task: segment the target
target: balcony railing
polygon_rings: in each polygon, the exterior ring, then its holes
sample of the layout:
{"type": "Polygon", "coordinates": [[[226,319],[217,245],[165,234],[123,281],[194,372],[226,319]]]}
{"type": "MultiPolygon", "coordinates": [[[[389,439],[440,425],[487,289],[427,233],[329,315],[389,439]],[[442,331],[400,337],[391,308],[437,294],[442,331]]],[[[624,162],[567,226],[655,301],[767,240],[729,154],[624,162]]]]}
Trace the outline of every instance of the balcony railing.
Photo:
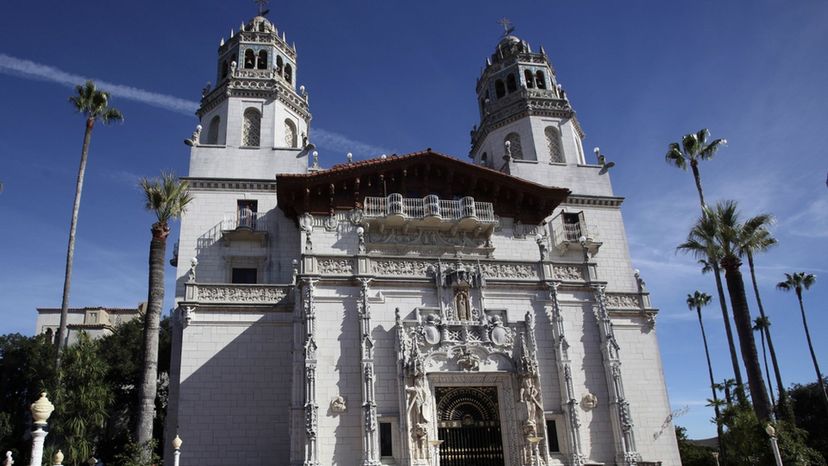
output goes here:
{"type": "Polygon", "coordinates": [[[456,221],[467,219],[474,219],[481,223],[492,224],[497,223],[492,203],[484,202],[477,202],[471,197],[464,197],[458,200],[448,200],[440,199],[435,195],[430,195],[423,198],[404,198],[401,194],[395,193],[385,197],[366,197],[364,202],[365,218],[380,218],[392,216],[397,216],[409,219],[415,219],[436,218],[441,220],[456,221]]]}
{"type": "Polygon", "coordinates": [[[247,210],[241,210],[233,214],[229,214],[225,215],[222,224],[222,230],[227,231],[244,230],[253,232],[254,231],[267,232],[267,225],[264,219],[265,213],[254,212],[247,210]]]}

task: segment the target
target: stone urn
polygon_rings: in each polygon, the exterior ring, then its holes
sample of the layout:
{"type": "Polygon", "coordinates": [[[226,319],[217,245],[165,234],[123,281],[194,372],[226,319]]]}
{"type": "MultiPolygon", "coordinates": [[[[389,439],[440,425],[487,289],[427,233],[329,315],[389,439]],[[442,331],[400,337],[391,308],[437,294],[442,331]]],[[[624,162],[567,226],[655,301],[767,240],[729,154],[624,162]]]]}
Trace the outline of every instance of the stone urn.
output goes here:
{"type": "Polygon", "coordinates": [[[62,465],[62,461],[64,460],[64,455],[60,449],[54,454],[53,459],[53,463],[55,466],[62,465]]]}
{"type": "Polygon", "coordinates": [[[46,425],[48,419],[56,407],[48,400],[46,391],[40,393],[40,398],[35,402],[31,404],[30,409],[33,419],[35,425],[42,426],[46,425]]]}

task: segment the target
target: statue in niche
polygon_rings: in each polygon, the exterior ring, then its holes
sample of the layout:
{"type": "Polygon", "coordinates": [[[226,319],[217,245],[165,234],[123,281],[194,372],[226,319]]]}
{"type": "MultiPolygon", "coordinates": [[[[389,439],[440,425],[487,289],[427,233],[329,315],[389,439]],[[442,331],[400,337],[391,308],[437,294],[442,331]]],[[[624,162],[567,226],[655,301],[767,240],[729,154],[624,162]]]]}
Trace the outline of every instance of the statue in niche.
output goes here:
{"type": "Polygon", "coordinates": [[[414,459],[424,460],[427,459],[427,451],[428,423],[418,423],[412,427],[411,432],[414,453],[413,455],[414,459]]]}
{"type": "Polygon", "coordinates": [[[464,289],[456,290],[455,299],[455,305],[456,315],[457,319],[462,321],[471,320],[471,312],[469,300],[468,291],[464,289]]]}
{"type": "Polygon", "coordinates": [[[527,413],[527,421],[531,421],[535,424],[538,413],[544,412],[539,399],[539,392],[532,376],[527,375],[522,378],[520,392],[520,402],[526,403],[527,413]]]}
{"type": "Polygon", "coordinates": [[[428,423],[429,420],[426,414],[426,407],[429,395],[424,375],[414,376],[414,386],[405,388],[406,393],[409,395],[407,414],[410,421],[410,425],[415,426],[422,423],[428,423]]]}

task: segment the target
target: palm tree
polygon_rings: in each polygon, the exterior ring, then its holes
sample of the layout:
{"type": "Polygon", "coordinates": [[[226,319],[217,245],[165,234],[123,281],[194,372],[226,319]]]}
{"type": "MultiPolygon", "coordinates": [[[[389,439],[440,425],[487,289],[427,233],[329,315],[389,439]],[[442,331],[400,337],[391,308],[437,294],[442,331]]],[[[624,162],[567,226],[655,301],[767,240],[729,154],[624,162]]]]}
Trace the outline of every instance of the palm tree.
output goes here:
{"type": "MultiPolygon", "coordinates": [[[[766,224],[755,225],[755,228],[744,232],[741,248],[743,249],[747,258],[754,292],[761,319],[767,324],[761,327],[762,335],[763,353],[766,338],[768,350],[770,353],[779,396],[780,415],[787,417],[791,423],[795,422],[792,410],[788,403],[787,391],[784,386],[778,361],[770,330],[770,322],[765,313],[763,303],[759,291],[755,273],[754,252],[763,252],[776,245],[777,241],[766,228],[774,220],[768,216],[766,224]]],[[[769,388],[772,380],[768,377],[769,388]]]]}
{"type": "MultiPolygon", "coordinates": [[[[667,163],[683,170],[690,166],[699,197],[701,210],[703,215],[707,206],[705,201],[700,177],[699,160],[710,160],[717,152],[720,147],[728,142],[724,139],[716,139],[708,143],[709,129],[703,129],[697,132],[685,135],[680,143],[670,143],[665,158],[667,163]]],[[[699,256],[714,274],[719,302],[723,318],[734,375],[737,385],[737,392],[740,402],[744,404],[744,386],[733,334],[718,262],[714,248],[699,256]]]]}
{"type": "Polygon", "coordinates": [[[768,317],[758,317],[754,319],[753,331],[760,333],[765,373],[768,383],[768,388],[771,400],[771,404],[773,405],[774,395],[772,383],[770,377],[766,346],[766,334],[770,324],[768,317]]]}
{"type": "Polygon", "coordinates": [[[153,436],[153,421],[155,413],[155,400],[157,392],[157,376],[158,348],[161,310],[164,299],[164,257],[166,250],[166,241],[170,232],[169,221],[181,217],[192,198],[186,181],[179,181],[173,173],[163,173],[161,178],[150,180],[145,178],[140,181],[140,185],[146,197],[145,208],[155,214],[157,221],[151,227],[152,236],[149,254],[149,274],[147,308],[144,325],[144,358],[142,382],[139,388],[139,411],[136,429],[136,440],[143,450],[146,458],[150,456],[149,446],[153,436]]]}
{"type": "Polygon", "coordinates": [[[741,223],[735,201],[725,201],[717,204],[716,209],[707,209],[690,232],[687,241],[679,246],[678,249],[698,254],[707,252],[711,241],[718,251],[717,256],[720,266],[724,270],[743,360],[747,371],[748,383],[755,412],[760,421],[769,421],[771,412],[770,402],[763,378],[755,342],[751,328],[751,318],[744,287],[744,282],[740,268],[742,264],[741,257],[744,253],[742,246],[745,232],[754,230],[759,225],[766,224],[769,216],[759,215],[741,223]]]}
{"type": "Polygon", "coordinates": [[[825,382],[821,373],[813,347],[805,312],[802,294],[803,290],[809,289],[815,282],[816,278],[813,274],[809,274],[804,272],[799,272],[791,274],[785,273],[786,280],[778,283],[777,288],[784,291],[795,291],[799,303],[803,324],[810,353],[818,379],[818,383],[820,387],[823,401],[828,412],[828,394],[826,394],[825,382]]]}
{"type": "Polygon", "coordinates": [[[91,136],[95,123],[99,120],[106,124],[123,121],[123,114],[115,108],[108,106],[109,100],[109,93],[98,90],[92,81],[88,81],[83,85],[76,86],[77,95],[71,96],[69,100],[77,111],[86,117],[80,164],[76,185],[69,235],[61,308],[60,322],[56,340],[59,355],[65,345],[70,291],[76,232],[80,204],[91,136]]]}
{"type": "MultiPolygon", "coordinates": [[[[707,306],[713,298],[709,295],[697,290],[692,294],[688,294],[686,302],[690,310],[695,310],[697,314],[701,332],[703,339],[704,348],[707,362],[710,385],[713,397],[711,405],[713,406],[714,410],[717,428],[717,433],[719,441],[718,443],[721,448],[721,440],[723,437],[720,408],[721,404],[716,391],[716,385],[712,367],[706,335],[704,328],[701,311],[702,307],[707,306]]],[[[720,454],[722,453],[720,447],[720,454]]]]}

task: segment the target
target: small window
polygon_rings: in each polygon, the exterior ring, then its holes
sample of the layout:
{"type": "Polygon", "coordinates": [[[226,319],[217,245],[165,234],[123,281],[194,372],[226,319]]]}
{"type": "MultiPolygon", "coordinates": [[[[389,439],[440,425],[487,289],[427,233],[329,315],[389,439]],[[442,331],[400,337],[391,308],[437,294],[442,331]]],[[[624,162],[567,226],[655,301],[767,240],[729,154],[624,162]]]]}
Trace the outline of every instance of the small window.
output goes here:
{"type": "Polygon", "coordinates": [[[289,64],[285,64],[284,69],[284,78],[288,83],[292,83],[292,68],[289,64]]]}
{"type": "Polygon", "coordinates": [[[486,152],[484,152],[481,157],[481,164],[485,166],[489,165],[488,164],[488,156],[486,152]]]}
{"type": "Polygon", "coordinates": [[[277,56],[276,63],[276,69],[280,74],[283,67],[283,60],[281,56],[277,56]]]}
{"type": "Polygon", "coordinates": [[[540,70],[536,72],[536,87],[539,89],[546,89],[545,77],[544,72],[540,70]]]}
{"type": "Polygon", "coordinates": [[[261,114],[256,108],[249,108],[244,111],[243,118],[242,146],[247,147],[260,147],[261,118],[261,114]]]}
{"type": "Polygon", "coordinates": [[[509,93],[511,93],[517,90],[516,79],[514,74],[510,74],[507,78],[507,88],[509,93]]]}
{"type": "Polygon", "coordinates": [[[578,241],[582,235],[581,222],[581,213],[564,212],[562,216],[565,234],[567,241],[578,241]]]}
{"type": "Polygon", "coordinates": [[[233,268],[232,271],[231,283],[236,284],[257,284],[257,268],[233,268]]]}
{"type": "Polygon", "coordinates": [[[217,145],[218,141],[220,122],[220,117],[216,114],[211,120],[208,126],[208,129],[204,143],[210,145],[217,145]]]}
{"type": "Polygon", "coordinates": [[[529,69],[524,71],[524,76],[526,83],[526,87],[530,89],[534,88],[534,78],[532,73],[529,69]]]}
{"type": "Polygon", "coordinates": [[[255,69],[255,52],[251,49],[246,49],[244,55],[244,69],[255,69]]]}
{"type": "Polygon", "coordinates": [[[253,200],[238,200],[237,203],[238,206],[237,211],[237,229],[242,228],[252,230],[256,230],[257,210],[257,201],[253,200]]]}
{"type": "Polygon", "coordinates": [[[546,137],[548,149],[550,156],[550,162],[557,163],[564,163],[565,161],[563,151],[561,145],[561,140],[560,135],[557,129],[551,126],[546,127],[544,132],[546,137]]]}
{"type": "Polygon", "coordinates": [[[266,50],[262,50],[258,52],[257,63],[257,69],[263,70],[267,69],[268,65],[268,54],[266,50]]]}
{"type": "Polygon", "coordinates": [[[227,77],[229,70],[229,65],[227,61],[226,60],[222,63],[221,70],[221,79],[223,79],[227,77]]]}
{"type": "Polygon", "coordinates": [[[523,159],[522,147],[520,137],[517,133],[513,132],[506,135],[505,142],[510,142],[510,154],[513,159],[523,159]]]}
{"type": "Polygon", "coordinates": [[[293,148],[298,147],[297,133],[297,129],[295,124],[291,119],[286,119],[284,123],[285,125],[285,141],[286,147],[293,148]]]}
{"type": "Polygon", "coordinates": [[[379,422],[379,427],[380,457],[393,457],[392,438],[392,426],[390,422],[379,422]]]}
{"type": "Polygon", "coordinates": [[[548,440],[549,452],[552,453],[557,453],[561,452],[558,438],[556,420],[552,419],[546,419],[546,427],[548,440]]]}
{"type": "Polygon", "coordinates": [[[496,98],[500,98],[504,96],[506,92],[504,84],[502,80],[497,80],[495,83],[495,88],[496,98]]]}

